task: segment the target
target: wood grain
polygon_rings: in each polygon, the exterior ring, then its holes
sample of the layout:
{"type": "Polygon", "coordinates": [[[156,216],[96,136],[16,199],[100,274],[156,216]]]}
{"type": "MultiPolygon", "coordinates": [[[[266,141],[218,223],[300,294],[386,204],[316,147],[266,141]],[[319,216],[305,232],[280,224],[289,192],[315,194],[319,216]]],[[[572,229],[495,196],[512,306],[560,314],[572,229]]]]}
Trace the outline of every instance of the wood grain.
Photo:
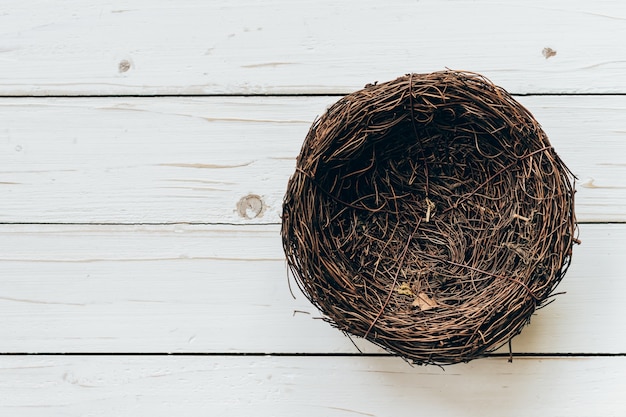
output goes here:
{"type": "Polygon", "coordinates": [[[391,5],[371,0],[355,2],[311,1],[242,2],[189,0],[184,5],[166,0],[135,0],[130,8],[121,3],[84,0],[65,1],[62,7],[44,0],[5,0],[0,18],[2,37],[0,45],[0,95],[240,94],[346,93],[376,80],[385,81],[410,72],[427,72],[449,68],[478,71],[515,93],[626,93],[626,49],[622,47],[626,34],[626,5],[621,1],[599,2],[560,0],[471,1],[398,1],[391,5]]]}
{"type": "Polygon", "coordinates": [[[0,361],[0,372],[4,377],[0,383],[0,413],[18,417],[61,416],[149,416],[153,417],[177,415],[262,416],[371,416],[422,415],[484,417],[526,417],[537,413],[557,417],[622,417],[626,411],[623,395],[625,389],[626,357],[608,358],[516,359],[510,364],[504,358],[481,360],[444,369],[434,367],[412,368],[398,358],[338,357],[62,357],[3,357],[0,361]]]}
{"type": "MultiPolygon", "coordinates": [[[[623,417],[626,413],[626,335],[623,331],[626,237],[626,2],[569,0],[452,1],[316,1],[136,0],[132,2],[88,0],[3,0],[0,17],[0,415],[23,417],[56,416],[356,416],[578,416],[623,417]],[[361,355],[350,340],[327,324],[296,287],[292,298],[279,235],[281,202],[287,181],[309,126],[339,95],[410,72],[428,72],[447,68],[480,72],[519,97],[543,125],[558,153],[578,176],[577,208],[582,245],[574,248],[574,261],[554,303],[537,312],[528,328],[513,341],[513,351],[524,355],[510,364],[503,356],[445,368],[414,368],[389,355],[361,355]]],[[[366,341],[353,340],[364,353],[382,353],[366,341]]]]}
{"type": "MultiPolygon", "coordinates": [[[[136,98],[0,98],[0,196],[0,222],[41,223],[224,223],[234,224],[278,223],[286,183],[294,169],[296,157],[310,125],[338,97],[280,97],[136,98]],[[260,196],[263,205],[257,210],[244,198],[250,195],[260,196]]],[[[547,132],[556,150],[579,178],[576,209],[579,220],[585,222],[626,221],[626,162],[626,96],[536,96],[519,98],[535,115],[547,132]]]]}
{"type": "MultiPolygon", "coordinates": [[[[294,286],[295,299],[290,295],[287,272],[279,235],[279,226],[80,226],[58,225],[2,225],[0,229],[0,331],[3,352],[144,352],[358,353],[348,338],[321,320],[317,311],[294,286]]],[[[583,245],[574,248],[573,264],[559,290],[567,293],[557,297],[554,303],[538,311],[531,324],[513,343],[514,352],[545,353],[626,353],[626,333],[615,330],[623,328],[626,306],[616,294],[626,293],[626,270],[622,262],[626,249],[626,225],[583,224],[580,235],[583,245]]],[[[364,352],[381,352],[365,341],[354,340],[364,352]]]]}

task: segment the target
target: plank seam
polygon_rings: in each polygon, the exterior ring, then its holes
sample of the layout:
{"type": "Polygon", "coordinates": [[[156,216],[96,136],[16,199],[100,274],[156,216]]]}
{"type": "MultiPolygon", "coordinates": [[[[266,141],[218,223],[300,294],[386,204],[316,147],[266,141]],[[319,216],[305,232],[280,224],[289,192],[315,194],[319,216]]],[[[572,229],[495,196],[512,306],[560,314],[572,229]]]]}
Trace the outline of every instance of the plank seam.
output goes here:
{"type": "MultiPolygon", "coordinates": [[[[273,353],[267,352],[0,352],[0,356],[187,356],[191,357],[195,356],[220,357],[243,357],[247,356],[256,357],[272,356],[277,357],[399,357],[399,356],[386,353],[343,353],[321,352],[314,353],[298,352],[277,352],[273,353]]],[[[626,352],[620,353],[611,353],[603,352],[597,353],[577,352],[544,353],[538,352],[518,352],[512,354],[513,358],[543,357],[548,358],[583,357],[626,357],[626,352]]],[[[483,356],[486,358],[508,358],[512,356],[508,353],[493,353],[483,356]]]]}
{"type": "MultiPolygon", "coordinates": [[[[88,222],[0,222],[0,226],[174,226],[179,225],[183,226],[187,225],[192,226],[239,226],[243,227],[252,226],[280,226],[281,222],[253,223],[240,223],[218,222],[134,222],[130,223],[114,222],[96,222],[92,223],[88,222]]],[[[579,225],[617,225],[626,224],[626,221],[582,221],[576,223],[579,225]]]]}
{"type": "MultiPolygon", "coordinates": [[[[95,94],[73,95],[0,95],[0,99],[26,99],[30,98],[34,99],[51,98],[59,99],[60,98],[164,98],[183,98],[187,97],[200,98],[231,98],[235,97],[250,98],[260,97],[261,98],[270,98],[274,97],[278,98],[293,97],[342,97],[354,91],[346,91],[348,92],[326,93],[284,93],[256,94],[166,94],[107,94],[101,95],[95,94]]],[[[586,93],[518,93],[510,92],[513,97],[576,97],[599,96],[626,96],[626,93],[620,93],[610,92],[602,93],[598,92],[586,93]]]]}

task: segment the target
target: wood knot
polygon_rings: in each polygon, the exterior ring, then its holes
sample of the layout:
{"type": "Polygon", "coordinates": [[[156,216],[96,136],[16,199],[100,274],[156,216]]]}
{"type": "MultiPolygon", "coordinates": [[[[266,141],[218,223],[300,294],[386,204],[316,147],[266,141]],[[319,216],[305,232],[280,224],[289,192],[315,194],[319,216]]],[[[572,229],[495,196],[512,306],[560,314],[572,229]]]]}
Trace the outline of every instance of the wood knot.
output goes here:
{"type": "Polygon", "coordinates": [[[249,194],[249,195],[242,197],[237,204],[237,211],[239,215],[243,218],[248,219],[253,219],[258,217],[262,217],[263,213],[265,210],[265,206],[262,199],[259,195],[253,194],[249,194]]]}
{"type": "Polygon", "coordinates": [[[547,59],[548,59],[556,55],[557,53],[557,51],[549,47],[545,47],[542,51],[542,55],[547,59]]]}

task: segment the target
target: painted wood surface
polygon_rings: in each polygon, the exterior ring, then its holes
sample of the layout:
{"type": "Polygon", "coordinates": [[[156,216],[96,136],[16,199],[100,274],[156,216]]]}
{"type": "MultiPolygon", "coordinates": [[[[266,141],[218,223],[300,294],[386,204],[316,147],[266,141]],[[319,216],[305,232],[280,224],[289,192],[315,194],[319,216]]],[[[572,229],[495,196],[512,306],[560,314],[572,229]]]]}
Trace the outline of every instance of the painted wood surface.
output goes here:
{"type": "MultiPolygon", "coordinates": [[[[310,125],[338,97],[270,97],[134,98],[0,98],[0,191],[7,197],[0,199],[0,222],[42,223],[228,223],[233,224],[278,223],[282,200],[288,178],[294,172],[295,160],[310,125]],[[260,197],[263,206],[256,210],[246,199],[250,194],[260,197]]],[[[543,125],[557,151],[579,179],[576,210],[580,222],[626,221],[626,96],[537,96],[519,98],[543,125]]]]}
{"type": "Polygon", "coordinates": [[[624,416],[626,409],[623,394],[626,390],[626,358],[515,359],[511,364],[504,358],[487,359],[447,368],[412,368],[398,358],[360,357],[62,357],[7,357],[0,362],[0,373],[5,377],[0,384],[0,412],[4,415],[23,417],[76,416],[191,416],[198,415],[241,416],[364,416],[387,417],[402,415],[437,415],[473,417],[524,417],[537,415],[557,417],[624,416]]]}
{"type": "Polygon", "coordinates": [[[208,94],[347,93],[370,82],[387,80],[409,72],[427,72],[449,68],[479,71],[515,93],[626,93],[626,47],[626,4],[622,1],[551,0],[471,1],[404,0],[391,3],[377,1],[339,2],[330,0],[247,2],[189,0],[182,3],[169,0],[116,1],[72,0],[59,3],[42,0],[4,0],[0,17],[0,95],[208,94]]]}
{"type": "MultiPolygon", "coordinates": [[[[5,225],[0,228],[0,321],[3,352],[97,352],[324,353],[359,353],[347,337],[318,318],[320,314],[291,283],[297,299],[291,297],[278,226],[121,226],[5,225]]],[[[580,237],[584,244],[575,248],[572,266],[558,290],[567,294],[557,296],[555,302],[537,312],[530,325],[513,343],[513,351],[527,353],[626,353],[626,334],[622,330],[626,306],[616,294],[626,294],[624,258],[626,251],[626,225],[581,224],[580,237]]],[[[354,340],[364,352],[381,352],[365,341],[354,340]]]]}
{"type": "Polygon", "coordinates": [[[67,0],[62,2],[5,0],[0,15],[0,416],[135,416],[139,415],[308,416],[613,416],[626,416],[626,334],[623,330],[626,237],[626,2],[568,0],[459,1],[275,1],[67,0]],[[519,97],[543,125],[557,151],[578,176],[577,209],[582,245],[574,249],[574,262],[559,290],[567,292],[534,316],[529,327],[513,341],[514,363],[508,364],[504,348],[500,356],[445,368],[414,368],[359,339],[353,342],[326,324],[296,287],[292,299],[279,235],[280,207],[285,186],[310,123],[339,95],[410,72],[426,72],[447,68],[479,71],[519,97]]]}

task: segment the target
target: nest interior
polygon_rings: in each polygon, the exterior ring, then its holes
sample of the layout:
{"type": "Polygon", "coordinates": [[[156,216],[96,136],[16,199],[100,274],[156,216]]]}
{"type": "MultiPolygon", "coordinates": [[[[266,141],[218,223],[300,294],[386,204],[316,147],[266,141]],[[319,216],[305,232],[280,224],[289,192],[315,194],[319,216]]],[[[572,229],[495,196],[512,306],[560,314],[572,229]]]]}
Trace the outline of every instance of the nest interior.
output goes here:
{"type": "Polygon", "coordinates": [[[521,331],[536,308],[544,305],[567,270],[576,233],[573,177],[554,150],[534,117],[507,92],[476,73],[443,71],[427,74],[410,74],[385,83],[370,86],[339,99],[311,126],[300,153],[284,199],[281,231],[286,258],[298,285],[329,322],[341,330],[366,339],[417,364],[448,364],[465,362],[492,352],[521,331]]]}

